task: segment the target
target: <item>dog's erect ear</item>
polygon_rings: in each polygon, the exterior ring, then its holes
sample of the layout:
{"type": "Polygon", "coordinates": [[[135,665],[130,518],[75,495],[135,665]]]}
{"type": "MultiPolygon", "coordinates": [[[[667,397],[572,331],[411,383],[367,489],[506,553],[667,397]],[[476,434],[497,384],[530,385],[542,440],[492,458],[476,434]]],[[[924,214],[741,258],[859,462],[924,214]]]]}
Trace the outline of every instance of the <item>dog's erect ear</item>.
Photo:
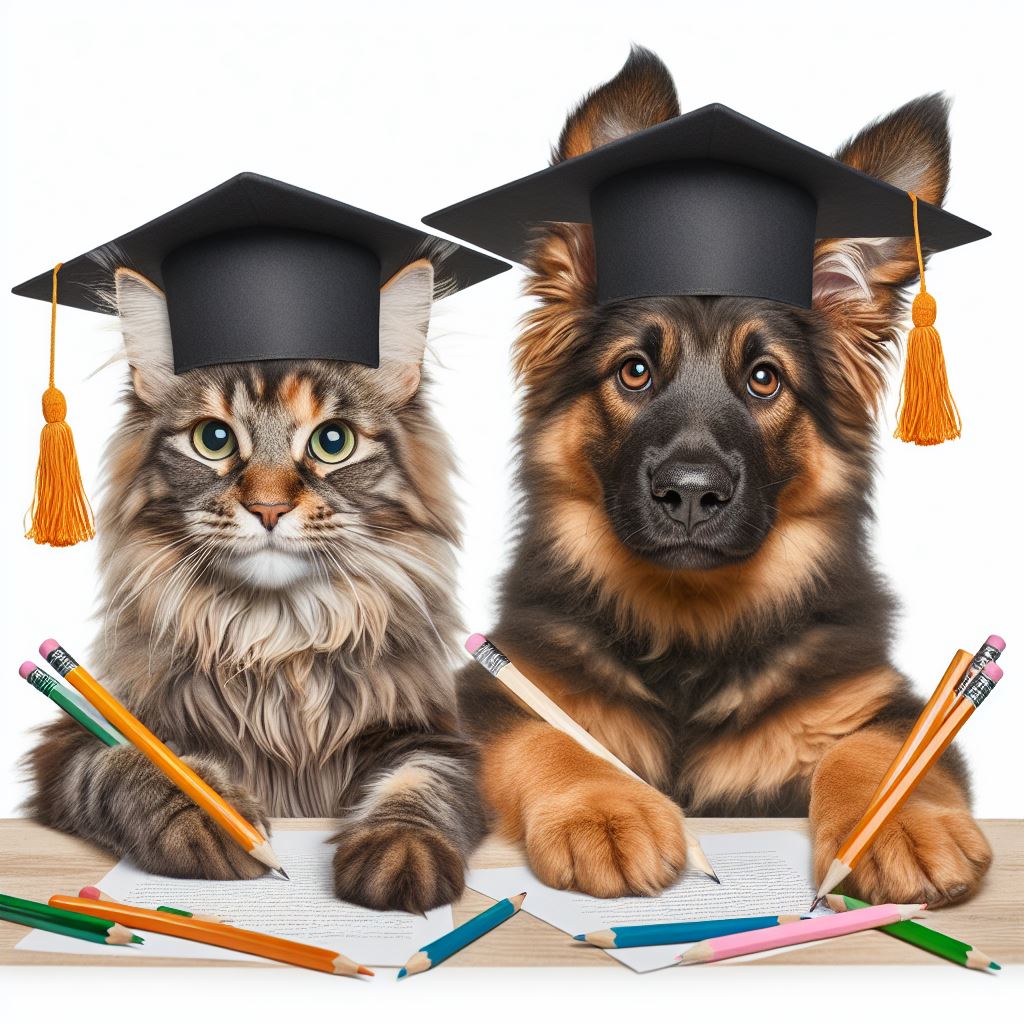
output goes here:
{"type": "Polygon", "coordinates": [[[667,68],[655,54],[645,48],[634,46],[626,62],[616,76],[587,95],[568,116],[552,158],[553,163],[580,155],[607,143],[660,123],[679,114],[679,105],[673,80],[667,68]]]}
{"type": "MultiPolygon", "coordinates": [[[[583,224],[558,223],[547,226],[535,238],[525,262],[531,273],[525,290],[542,304],[527,316],[524,329],[514,348],[514,370],[529,390],[562,364],[574,343],[579,340],[579,317],[596,302],[596,267],[591,227],[583,224]]],[[[615,140],[653,126],[678,115],[679,105],[672,77],[657,55],[643,48],[633,47],[624,66],[614,78],[592,91],[570,112],[552,156],[552,163],[576,157],[615,140]]]]}
{"type": "MultiPolygon", "coordinates": [[[[830,317],[847,349],[843,356],[857,384],[871,408],[878,403],[885,385],[885,371],[894,353],[885,343],[897,340],[907,301],[902,290],[919,277],[913,238],[823,239],[815,244],[813,306],[830,317]]],[[[949,101],[940,94],[921,96],[865,128],[836,152],[837,159],[872,176],[877,177],[934,205],[943,205],[951,166],[948,120],[949,101]]]]}
{"type": "Polygon", "coordinates": [[[114,276],[116,305],[134,388],[139,398],[148,404],[153,405],[174,381],[174,369],[170,327],[165,296],[161,289],[143,275],[126,268],[118,268],[114,276]]]}
{"type": "Polygon", "coordinates": [[[430,260],[425,258],[417,260],[401,269],[382,287],[380,297],[379,338],[380,364],[381,372],[387,374],[386,386],[399,403],[404,403],[416,392],[420,381],[422,361],[428,333],[434,290],[434,269],[430,260]]]}

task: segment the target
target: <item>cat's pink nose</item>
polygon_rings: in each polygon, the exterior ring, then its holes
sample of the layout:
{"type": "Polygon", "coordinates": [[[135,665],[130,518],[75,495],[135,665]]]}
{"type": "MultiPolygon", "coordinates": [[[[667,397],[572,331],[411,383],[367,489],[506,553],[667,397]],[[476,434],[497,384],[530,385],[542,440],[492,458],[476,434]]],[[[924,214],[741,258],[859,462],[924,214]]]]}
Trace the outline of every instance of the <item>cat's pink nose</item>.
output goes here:
{"type": "Polygon", "coordinates": [[[275,528],[280,517],[292,510],[296,506],[286,503],[277,503],[273,504],[261,503],[250,503],[243,505],[248,511],[259,518],[266,530],[271,531],[275,528]]]}

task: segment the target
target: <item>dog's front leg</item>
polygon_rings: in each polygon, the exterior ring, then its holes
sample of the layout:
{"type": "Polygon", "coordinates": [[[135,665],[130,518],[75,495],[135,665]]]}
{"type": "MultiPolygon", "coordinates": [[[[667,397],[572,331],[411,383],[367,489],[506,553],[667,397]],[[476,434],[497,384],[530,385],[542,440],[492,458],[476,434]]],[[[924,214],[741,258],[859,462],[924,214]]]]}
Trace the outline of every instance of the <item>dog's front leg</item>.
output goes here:
{"type": "Polygon", "coordinates": [[[332,840],[338,846],[333,863],[336,896],[344,900],[379,910],[400,910],[419,913],[454,900],[463,892],[467,858],[484,834],[485,821],[477,786],[474,751],[469,743],[454,737],[433,734],[396,738],[382,760],[384,765],[362,785],[359,802],[344,814],[342,826],[332,840]]]}
{"type": "Polygon", "coordinates": [[[482,777],[485,800],[497,814],[499,828],[507,838],[524,842],[531,869],[547,884],[558,888],[576,890],[598,897],[614,897],[632,894],[654,894],[677,879],[686,859],[682,812],[678,805],[655,789],[632,778],[580,747],[574,740],[545,723],[524,719],[488,739],[482,752],[482,777]]]}
{"type": "MultiPolygon", "coordinates": [[[[899,811],[887,822],[841,889],[874,903],[895,902],[924,902],[937,906],[964,899],[975,891],[991,861],[991,849],[970,813],[965,785],[941,762],[931,769],[899,811]]],[[[900,747],[901,737],[880,725],[856,731],[835,743],[819,762],[812,780],[809,813],[813,835],[816,879],[821,880],[843,842],[860,819],[877,784],[900,747]]]]}

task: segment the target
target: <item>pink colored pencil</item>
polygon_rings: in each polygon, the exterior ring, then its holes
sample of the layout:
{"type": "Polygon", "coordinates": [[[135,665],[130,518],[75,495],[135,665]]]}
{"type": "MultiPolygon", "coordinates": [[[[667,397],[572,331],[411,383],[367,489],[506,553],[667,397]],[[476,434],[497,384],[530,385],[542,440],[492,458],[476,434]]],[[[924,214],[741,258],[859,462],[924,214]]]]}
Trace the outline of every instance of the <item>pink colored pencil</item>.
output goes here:
{"type": "Polygon", "coordinates": [[[833,915],[802,920],[748,932],[724,936],[699,942],[677,958],[683,964],[711,963],[721,960],[824,939],[832,938],[924,916],[925,904],[885,904],[833,915]]]}

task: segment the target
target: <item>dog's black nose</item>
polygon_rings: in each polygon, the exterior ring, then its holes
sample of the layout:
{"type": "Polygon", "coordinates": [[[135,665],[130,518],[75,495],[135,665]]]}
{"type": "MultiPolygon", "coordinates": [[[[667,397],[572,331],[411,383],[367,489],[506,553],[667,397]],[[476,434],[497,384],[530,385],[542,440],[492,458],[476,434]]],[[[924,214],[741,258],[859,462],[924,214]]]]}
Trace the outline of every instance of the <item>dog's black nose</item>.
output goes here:
{"type": "Polygon", "coordinates": [[[712,463],[695,463],[665,462],[655,470],[651,478],[651,492],[655,501],[663,506],[668,515],[686,528],[690,534],[698,524],[709,519],[732,498],[734,487],[731,477],[724,466],[712,463]]]}

